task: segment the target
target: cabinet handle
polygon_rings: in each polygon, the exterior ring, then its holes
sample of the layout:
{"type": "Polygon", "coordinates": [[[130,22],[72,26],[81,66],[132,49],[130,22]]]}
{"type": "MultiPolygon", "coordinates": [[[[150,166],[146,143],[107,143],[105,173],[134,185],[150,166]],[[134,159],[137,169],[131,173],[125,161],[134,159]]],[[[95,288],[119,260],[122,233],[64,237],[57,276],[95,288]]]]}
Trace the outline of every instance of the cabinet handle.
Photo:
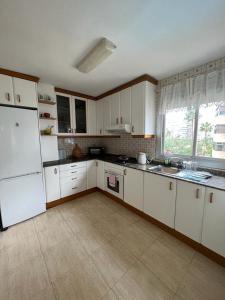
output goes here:
{"type": "Polygon", "coordinates": [[[19,94],[17,96],[17,101],[20,102],[21,102],[21,98],[19,94]]]}
{"type": "Polygon", "coordinates": [[[102,134],[102,129],[100,129],[100,134],[102,134]]]}
{"type": "Polygon", "coordinates": [[[120,119],[120,123],[123,124],[123,117],[121,115],[120,119]]]}
{"type": "Polygon", "coordinates": [[[209,202],[212,203],[213,203],[213,192],[210,193],[209,202]]]}
{"type": "Polygon", "coordinates": [[[6,93],[6,97],[7,101],[11,102],[10,101],[10,93],[6,93]]]}
{"type": "Polygon", "coordinates": [[[127,169],[124,169],[124,175],[127,175],[127,169]]]}
{"type": "Polygon", "coordinates": [[[117,117],[116,119],[116,124],[120,123],[119,122],[119,119],[117,117]]]}
{"type": "Polygon", "coordinates": [[[72,174],[77,173],[77,171],[73,171],[73,172],[70,173],[72,174]]]}
{"type": "Polygon", "coordinates": [[[74,187],[71,189],[77,189],[79,187],[74,187]]]}
{"type": "Polygon", "coordinates": [[[96,167],[98,167],[98,162],[96,160],[96,167]]]}
{"type": "Polygon", "coordinates": [[[57,174],[57,168],[54,168],[54,174],[57,174]]]}
{"type": "Polygon", "coordinates": [[[76,167],[78,165],[72,165],[69,167],[76,167]]]}
{"type": "Polygon", "coordinates": [[[196,199],[199,199],[199,195],[200,189],[198,187],[196,190],[196,199]]]}
{"type": "Polygon", "coordinates": [[[72,178],[72,180],[76,180],[78,178],[76,177],[74,178],[72,178]]]}
{"type": "Polygon", "coordinates": [[[169,190],[173,190],[173,183],[171,181],[169,184],[169,190]]]}
{"type": "Polygon", "coordinates": [[[132,132],[134,132],[134,126],[132,126],[132,132]]]}

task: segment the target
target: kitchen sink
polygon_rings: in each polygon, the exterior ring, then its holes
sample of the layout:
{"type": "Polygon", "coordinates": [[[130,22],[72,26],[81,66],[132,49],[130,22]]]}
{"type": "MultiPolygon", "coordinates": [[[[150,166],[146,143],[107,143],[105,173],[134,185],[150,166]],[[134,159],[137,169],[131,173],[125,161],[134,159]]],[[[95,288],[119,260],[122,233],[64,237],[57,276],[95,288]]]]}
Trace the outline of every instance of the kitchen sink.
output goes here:
{"type": "Polygon", "coordinates": [[[176,174],[180,172],[180,170],[178,168],[174,167],[168,167],[160,165],[156,165],[158,166],[154,166],[147,168],[147,170],[156,172],[166,174],[176,174]]]}

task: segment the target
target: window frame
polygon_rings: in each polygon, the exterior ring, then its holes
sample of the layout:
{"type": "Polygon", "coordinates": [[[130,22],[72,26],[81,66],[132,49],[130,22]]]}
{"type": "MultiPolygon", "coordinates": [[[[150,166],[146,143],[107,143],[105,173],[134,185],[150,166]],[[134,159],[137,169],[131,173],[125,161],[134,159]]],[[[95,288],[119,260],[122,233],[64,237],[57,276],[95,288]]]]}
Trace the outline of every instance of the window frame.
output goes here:
{"type": "Polygon", "coordinates": [[[208,167],[212,168],[225,169],[225,159],[216,158],[200,156],[196,155],[197,151],[197,139],[198,133],[199,113],[199,105],[195,110],[195,118],[194,127],[193,140],[192,151],[192,155],[186,155],[178,154],[174,153],[169,155],[165,155],[164,150],[165,129],[166,117],[166,116],[165,112],[162,116],[162,127],[160,139],[160,152],[158,156],[161,158],[165,159],[167,157],[172,158],[174,157],[179,158],[183,160],[194,160],[200,165],[198,166],[208,167]]]}

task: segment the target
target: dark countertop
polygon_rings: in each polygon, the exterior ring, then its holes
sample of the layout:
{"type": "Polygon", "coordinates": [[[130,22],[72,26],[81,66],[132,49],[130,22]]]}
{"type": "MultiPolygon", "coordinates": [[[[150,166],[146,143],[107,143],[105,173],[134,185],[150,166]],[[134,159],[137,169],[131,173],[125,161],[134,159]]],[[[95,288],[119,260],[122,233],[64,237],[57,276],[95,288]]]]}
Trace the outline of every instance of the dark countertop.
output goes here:
{"type": "Polygon", "coordinates": [[[134,159],[134,162],[125,164],[118,162],[118,155],[108,154],[106,154],[102,156],[97,156],[93,157],[93,156],[86,155],[80,158],[72,158],[60,160],[51,161],[45,162],[43,163],[43,167],[48,167],[52,166],[68,164],[72,163],[77,162],[92,160],[96,159],[116,164],[122,166],[139,170],[158,175],[176,179],[177,180],[185,181],[193,183],[200,185],[217,189],[225,191],[225,177],[219,176],[214,176],[214,175],[210,178],[200,182],[198,181],[193,180],[179,177],[179,175],[177,174],[168,174],[160,173],[156,171],[148,170],[149,165],[141,165],[137,163],[136,159],[134,159]]]}

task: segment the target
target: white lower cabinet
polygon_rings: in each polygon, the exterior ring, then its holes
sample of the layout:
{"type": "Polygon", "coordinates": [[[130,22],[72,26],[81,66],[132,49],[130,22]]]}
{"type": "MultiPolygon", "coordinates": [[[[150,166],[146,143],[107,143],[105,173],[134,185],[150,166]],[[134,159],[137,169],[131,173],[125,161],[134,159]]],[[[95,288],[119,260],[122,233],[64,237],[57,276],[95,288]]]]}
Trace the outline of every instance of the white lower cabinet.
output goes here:
{"type": "Polygon", "coordinates": [[[52,167],[48,167],[44,168],[45,179],[45,183],[46,195],[47,202],[50,202],[55,200],[60,199],[60,186],[59,171],[59,167],[57,166],[50,166],[52,167]]]}
{"type": "Polygon", "coordinates": [[[201,242],[202,228],[203,217],[204,209],[205,187],[195,184],[182,181],[177,181],[177,191],[176,206],[175,225],[175,229],[179,232],[200,243],[201,242]]]}
{"type": "Polygon", "coordinates": [[[144,212],[149,215],[170,227],[174,228],[175,209],[176,195],[176,180],[171,178],[166,178],[168,177],[148,173],[144,173],[144,212]]]}
{"type": "Polygon", "coordinates": [[[61,198],[69,196],[83,191],[87,189],[87,162],[85,161],[86,162],[81,162],[69,164],[64,165],[60,166],[60,180],[61,194],[61,198]]]}
{"type": "Polygon", "coordinates": [[[143,211],[143,192],[144,172],[129,168],[124,169],[124,201],[130,205],[142,211],[143,211]]]}
{"type": "Polygon", "coordinates": [[[95,160],[90,160],[92,161],[87,161],[87,189],[89,189],[93,188],[97,186],[97,161],[95,160]]]}
{"type": "Polygon", "coordinates": [[[105,172],[104,167],[104,162],[99,160],[97,160],[97,187],[103,190],[105,189],[104,186],[104,176],[105,172]]]}
{"type": "Polygon", "coordinates": [[[202,242],[203,245],[212,250],[225,257],[225,191],[222,191],[211,188],[206,188],[205,199],[205,206],[203,223],[202,242]]]}

